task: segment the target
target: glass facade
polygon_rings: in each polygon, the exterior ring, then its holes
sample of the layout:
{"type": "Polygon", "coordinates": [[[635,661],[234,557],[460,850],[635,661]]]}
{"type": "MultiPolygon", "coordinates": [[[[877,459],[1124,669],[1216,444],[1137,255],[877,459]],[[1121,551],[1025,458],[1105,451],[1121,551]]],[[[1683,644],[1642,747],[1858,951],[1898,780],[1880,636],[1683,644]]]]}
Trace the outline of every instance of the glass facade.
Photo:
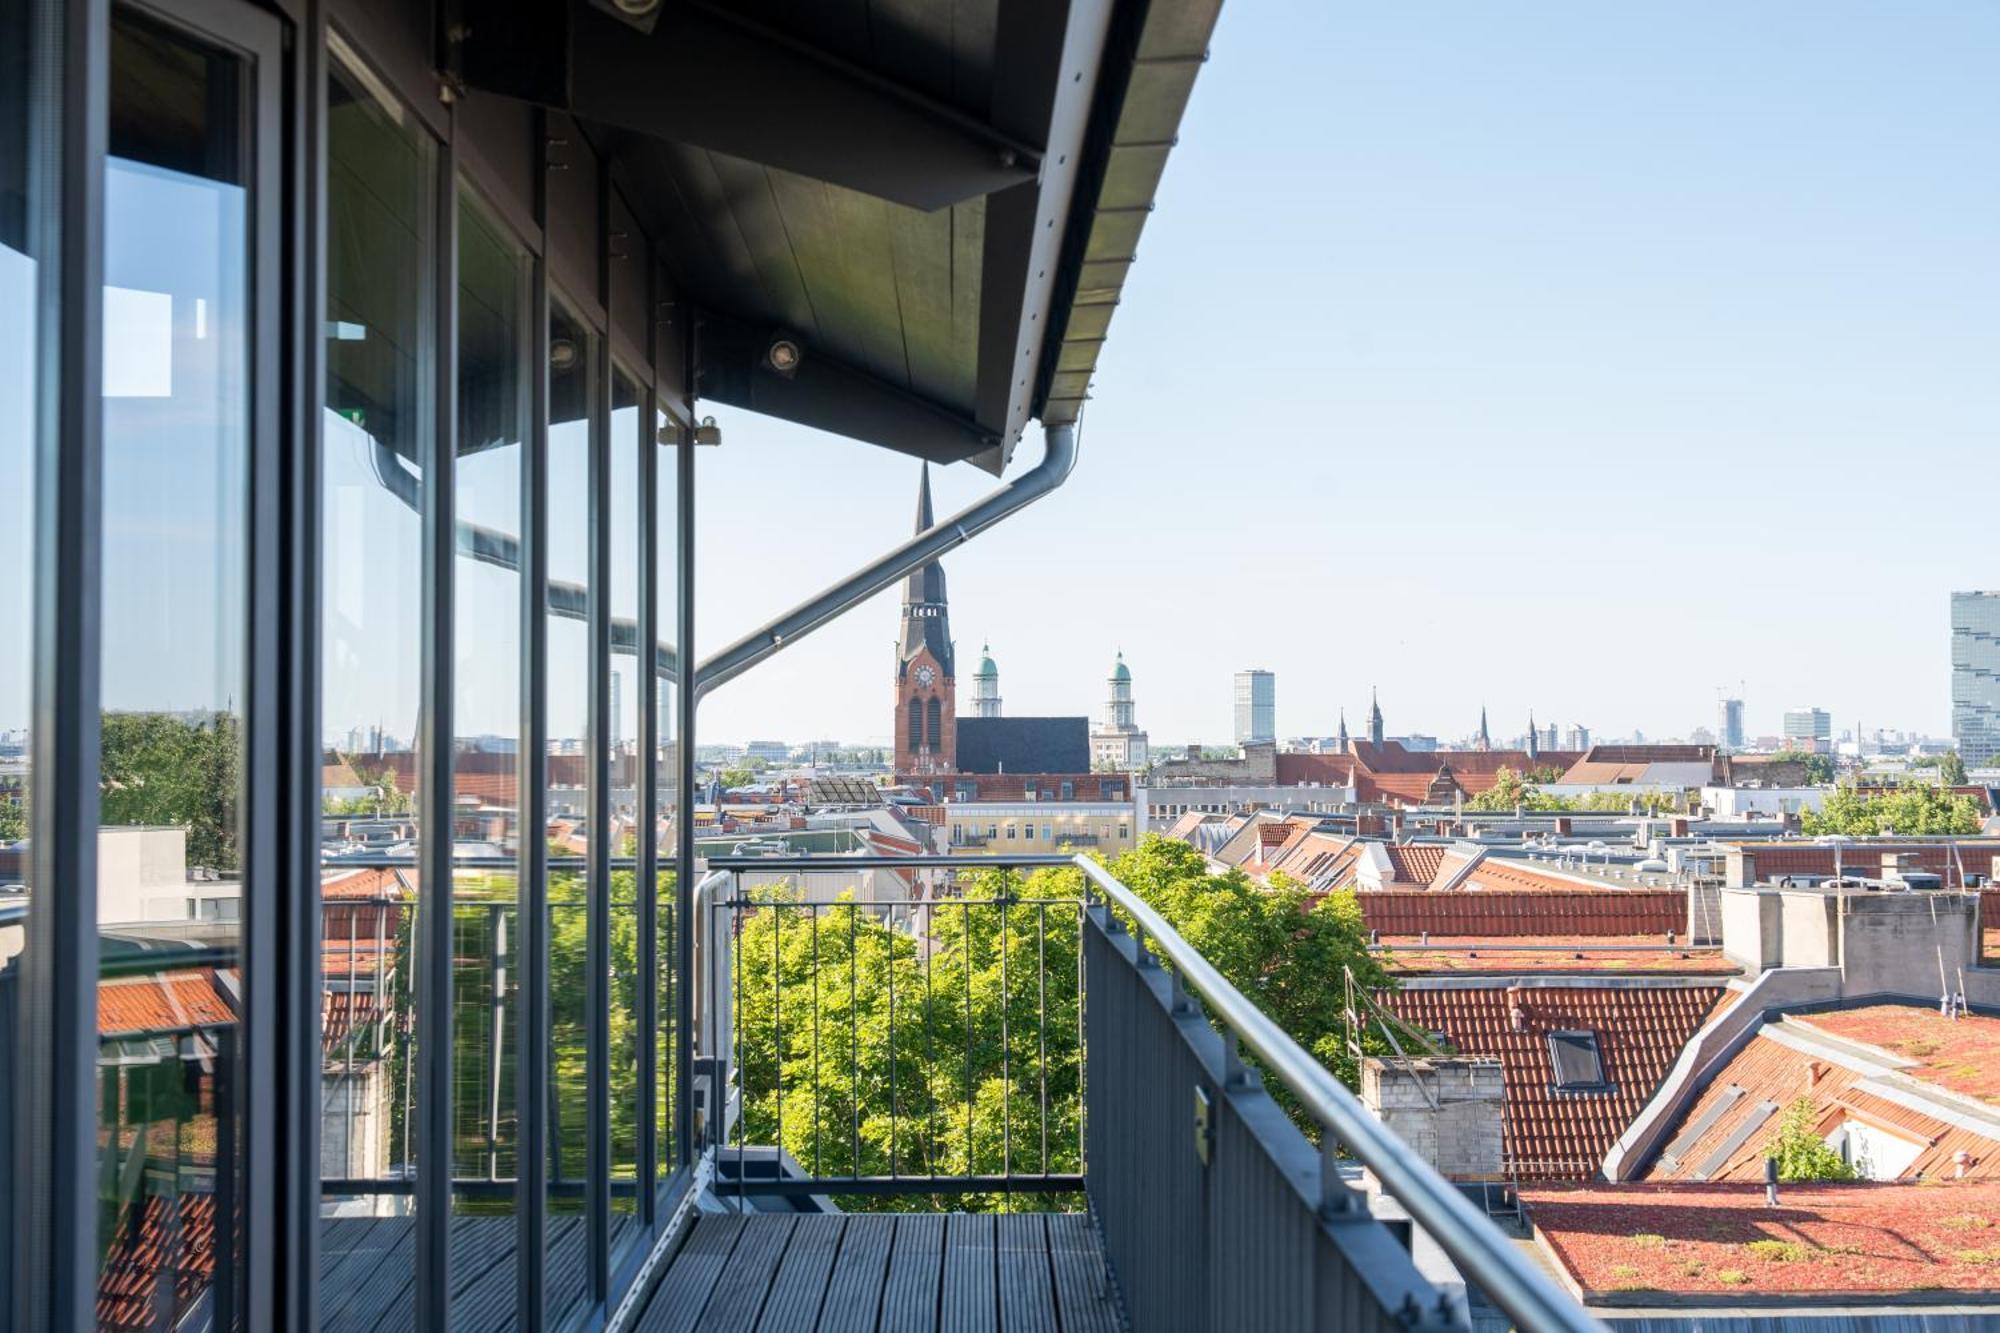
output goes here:
{"type": "Polygon", "coordinates": [[[424,762],[423,535],[435,444],[435,304],[437,145],[364,65],[351,56],[334,62],[328,73],[325,370],[321,476],[322,646],[320,725],[322,1008],[320,1130],[323,1314],[330,1323],[361,1320],[362,1273],[379,1277],[376,1315],[411,1311],[418,1194],[417,1077],[420,850],[425,836],[418,799],[424,762]]]}
{"type": "Polygon", "coordinates": [[[600,338],[565,305],[552,302],[549,327],[549,412],[546,431],[547,543],[546,797],[542,817],[550,868],[548,884],[549,1025],[547,1290],[550,1313],[557,1317],[580,1305],[588,1291],[592,1140],[590,1005],[593,987],[591,907],[604,886],[592,882],[589,851],[598,831],[589,826],[592,789],[591,678],[593,431],[604,418],[598,391],[600,338]]]}
{"type": "MultiPolygon", "coordinates": [[[[0,637],[0,1151],[11,1151],[20,1114],[16,1093],[28,1071],[17,1041],[33,873],[28,836],[33,789],[35,572],[39,354],[38,321],[39,245],[30,237],[31,191],[38,192],[34,165],[41,147],[30,120],[33,84],[30,57],[36,33],[28,5],[19,0],[0,0],[0,625],[7,629],[0,637]]],[[[0,1254],[14,1253],[15,1177],[12,1159],[0,1165],[0,1254]]],[[[11,1274],[0,1264],[0,1312],[12,1308],[11,1274]]]]}
{"type": "Polygon", "coordinates": [[[100,1321],[113,1327],[171,1329],[207,1304],[229,1321],[239,1307],[243,1110],[249,1068],[243,1030],[244,898],[268,887],[251,882],[244,809],[251,423],[249,146],[243,134],[244,62],[180,32],[121,14],[111,27],[109,144],[104,178],[100,830],[97,844],[99,1244],[100,1321]]]}
{"type": "Polygon", "coordinates": [[[2000,753],[2000,592],[1964,591],[1951,594],[1952,694],[1953,735],[1961,757],[1968,767],[1989,766],[2000,753]]]}

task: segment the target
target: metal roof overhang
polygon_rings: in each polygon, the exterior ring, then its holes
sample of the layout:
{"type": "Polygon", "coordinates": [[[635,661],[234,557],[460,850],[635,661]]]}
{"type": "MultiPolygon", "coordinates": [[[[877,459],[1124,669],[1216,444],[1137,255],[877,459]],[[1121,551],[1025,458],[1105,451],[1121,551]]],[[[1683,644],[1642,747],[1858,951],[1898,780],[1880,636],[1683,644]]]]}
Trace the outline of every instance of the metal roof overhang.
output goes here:
{"type": "Polygon", "coordinates": [[[1032,416],[1050,425],[1075,423],[1220,6],[1220,0],[859,0],[841,5],[744,0],[726,6],[666,0],[646,29],[583,0],[492,0],[447,34],[447,65],[467,87],[533,101],[576,117],[699,316],[698,395],[943,463],[968,460],[998,475],[1032,416]],[[769,349],[781,337],[803,352],[790,375],[771,366],[769,349]]]}

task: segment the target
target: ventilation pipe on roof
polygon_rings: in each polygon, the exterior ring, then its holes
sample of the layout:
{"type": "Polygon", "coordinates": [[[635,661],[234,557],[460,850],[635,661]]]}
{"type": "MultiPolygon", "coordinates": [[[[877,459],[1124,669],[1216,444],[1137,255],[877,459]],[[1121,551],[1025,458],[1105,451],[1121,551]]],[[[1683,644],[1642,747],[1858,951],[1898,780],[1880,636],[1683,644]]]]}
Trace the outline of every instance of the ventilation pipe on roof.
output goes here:
{"type": "Polygon", "coordinates": [[[1078,449],[1076,425],[1067,423],[1044,427],[1045,455],[1034,467],[958,513],[940,521],[858,571],[701,662],[693,677],[697,699],[770,657],[795,640],[833,620],[925,564],[970,541],[972,537],[1060,487],[1073,469],[1078,449]]]}

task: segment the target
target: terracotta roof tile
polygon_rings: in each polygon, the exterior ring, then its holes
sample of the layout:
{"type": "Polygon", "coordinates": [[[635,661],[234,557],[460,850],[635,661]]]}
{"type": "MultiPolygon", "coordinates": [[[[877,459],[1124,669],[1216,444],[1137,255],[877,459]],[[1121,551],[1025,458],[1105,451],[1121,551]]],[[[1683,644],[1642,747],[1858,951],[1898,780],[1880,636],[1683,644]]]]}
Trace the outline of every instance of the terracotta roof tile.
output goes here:
{"type": "Polygon", "coordinates": [[[1385,994],[1383,1000],[1395,1014],[1424,1029],[1442,1032],[1459,1053],[1497,1057],[1503,1062],[1506,1090],[1504,1149],[1517,1177],[1528,1180],[1574,1180],[1594,1177],[1607,1150],[1650,1097],[1722,992],[1719,986],[1513,987],[1497,986],[1468,989],[1405,989],[1385,994]],[[1560,1092],[1555,1089],[1547,1035],[1559,1029],[1596,1032],[1609,1092],[1560,1092]],[[1511,1013],[1518,1004],[1521,1021],[1517,1027],[1511,1013]]]}
{"type": "Polygon", "coordinates": [[[1663,941],[1669,929],[1685,939],[1687,899],[1679,890],[1578,890],[1567,892],[1486,892],[1382,890],[1358,895],[1366,926],[1387,936],[1414,936],[1427,932],[1433,936],[1503,939],[1522,936],[1602,937],[1647,936],[1663,941]]]}
{"type": "Polygon", "coordinates": [[[101,1037],[141,1033],[164,1033],[201,1026],[234,1024],[237,1017],[216,984],[214,971],[188,970],[101,981],[98,986],[98,1030],[101,1037]]]}
{"type": "MultiPolygon", "coordinates": [[[[1847,1114],[1921,1142],[1924,1146],[1902,1175],[1941,1178],[1956,1173],[1956,1152],[1968,1152],[1967,1176],[2000,1178],[2000,1126],[1992,1136],[1881,1095],[1867,1062],[1844,1063],[1837,1047],[1808,1051],[1773,1038],[1768,1025],[1708,1081],[1708,1085],[1677,1122],[1669,1148],[1686,1128],[1698,1127],[1701,1133],[1648,1167],[1648,1180],[1762,1181],[1764,1151],[1779,1128],[1783,1109],[1801,1097],[1809,1098],[1822,1133],[1832,1133],[1847,1114]]],[[[2000,1101],[1988,1092],[1997,1073],[1991,1062],[2000,1033],[2000,1019],[1973,1016],[1953,1021],[1927,1008],[1910,1005],[1878,1005],[1857,1009],[1791,1016],[1787,1022],[1878,1049],[1890,1062],[1909,1062],[1897,1073],[1989,1102],[2000,1101]]]]}
{"type": "Polygon", "coordinates": [[[1447,849],[1444,845],[1435,843],[1388,844],[1386,851],[1398,881],[1428,885],[1437,874],[1447,849]]]}
{"type": "Polygon", "coordinates": [[[1738,975],[1741,969],[1715,948],[1666,948],[1658,936],[1603,937],[1599,936],[1516,937],[1497,942],[1489,938],[1457,938],[1432,935],[1426,944],[1408,936],[1382,938],[1384,965],[1400,975],[1519,975],[1600,973],[1610,975],[1708,975],[1724,977],[1738,975]]]}
{"type": "Polygon", "coordinates": [[[108,1330],[171,1327],[194,1309],[213,1280],[215,1264],[215,1203],[213,1194],[188,1191],[173,1195],[147,1195],[140,1212],[120,1219],[100,1269],[96,1306],[97,1327],[108,1330]],[[171,1274],[174,1288],[173,1312],[163,1323],[156,1292],[162,1276],[171,1274]]]}

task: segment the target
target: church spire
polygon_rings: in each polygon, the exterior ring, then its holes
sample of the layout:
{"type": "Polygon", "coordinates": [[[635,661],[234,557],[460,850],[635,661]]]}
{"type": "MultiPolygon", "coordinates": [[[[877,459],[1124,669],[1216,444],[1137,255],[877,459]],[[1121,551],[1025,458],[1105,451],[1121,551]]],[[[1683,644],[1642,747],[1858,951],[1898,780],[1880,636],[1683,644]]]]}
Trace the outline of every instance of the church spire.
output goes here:
{"type": "Polygon", "coordinates": [[[1345,723],[1344,706],[1340,709],[1339,718],[1339,724],[1337,736],[1337,745],[1340,752],[1345,753],[1350,743],[1349,734],[1345,723]]]}
{"type": "MultiPolygon", "coordinates": [[[[938,561],[932,558],[907,575],[904,588],[899,670],[925,648],[929,648],[945,678],[955,677],[954,658],[948,620],[948,603],[944,573],[938,561]]],[[[920,534],[934,525],[934,517],[927,461],[922,465],[917,501],[915,532],[920,534]]]]}
{"type": "Polygon", "coordinates": [[[1526,750],[1527,757],[1532,762],[1538,760],[1538,737],[1532,709],[1529,715],[1529,723],[1526,750]]]}
{"type": "Polygon", "coordinates": [[[1369,735],[1371,743],[1379,746],[1384,743],[1384,725],[1383,718],[1379,705],[1379,697],[1376,687],[1371,686],[1371,704],[1369,724],[1369,735]]]}
{"type": "Polygon", "coordinates": [[[1476,748],[1482,752],[1491,749],[1486,707],[1482,704],[1478,731],[1476,738],[1476,748]]]}

